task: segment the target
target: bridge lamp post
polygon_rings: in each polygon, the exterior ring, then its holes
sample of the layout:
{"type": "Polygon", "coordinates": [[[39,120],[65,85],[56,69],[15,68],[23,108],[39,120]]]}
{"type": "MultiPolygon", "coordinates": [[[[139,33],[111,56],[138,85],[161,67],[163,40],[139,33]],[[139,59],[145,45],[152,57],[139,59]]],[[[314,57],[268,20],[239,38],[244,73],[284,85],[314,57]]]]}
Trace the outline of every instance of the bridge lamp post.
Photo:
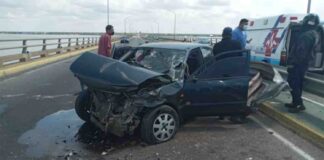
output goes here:
{"type": "Polygon", "coordinates": [[[157,34],[159,34],[159,23],[155,21],[154,23],[157,24],[157,34]]]}
{"type": "Polygon", "coordinates": [[[307,13],[310,13],[311,5],[311,0],[308,0],[308,2],[307,13]]]}
{"type": "Polygon", "coordinates": [[[130,16],[129,16],[125,18],[124,19],[124,33],[126,36],[126,27],[128,18],[130,18],[130,16]]]}
{"type": "Polygon", "coordinates": [[[176,13],[174,11],[168,10],[170,12],[174,14],[174,41],[176,38],[175,39],[176,34],[176,13]]]}
{"type": "Polygon", "coordinates": [[[109,14],[110,10],[109,0],[107,0],[107,25],[109,25],[109,16],[110,12],[109,14]]]}

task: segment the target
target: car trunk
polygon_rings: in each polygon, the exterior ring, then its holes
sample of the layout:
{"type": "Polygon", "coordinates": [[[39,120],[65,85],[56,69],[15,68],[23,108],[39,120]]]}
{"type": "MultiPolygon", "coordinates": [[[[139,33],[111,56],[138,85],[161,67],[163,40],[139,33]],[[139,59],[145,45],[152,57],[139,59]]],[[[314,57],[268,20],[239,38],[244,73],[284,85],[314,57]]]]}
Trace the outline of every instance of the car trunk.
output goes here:
{"type": "Polygon", "coordinates": [[[283,80],[283,79],[277,70],[270,65],[271,64],[260,62],[251,62],[250,65],[250,71],[251,79],[249,83],[248,97],[247,106],[254,107],[255,107],[259,104],[269,99],[271,99],[279,95],[280,93],[281,92],[285,90],[289,90],[289,86],[287,82],[283,80]]]}

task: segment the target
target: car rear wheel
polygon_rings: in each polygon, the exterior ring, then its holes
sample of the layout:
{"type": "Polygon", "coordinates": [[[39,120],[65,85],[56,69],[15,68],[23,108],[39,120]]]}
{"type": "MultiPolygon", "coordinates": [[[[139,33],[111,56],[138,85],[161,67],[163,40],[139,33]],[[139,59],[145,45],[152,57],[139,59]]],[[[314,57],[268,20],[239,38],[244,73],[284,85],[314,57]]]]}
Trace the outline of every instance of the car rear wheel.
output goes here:
{"type": "Polygon", "coordinates": [[[152,110],[145,114],[142,121],[141,126],[141,137],[146,143],[151,144],[156,144],[160,143],[165,142],[173,138],[176,133],[179,126],[179,118],[178,114],[172,107],[165,105],[162,106],[152,110]]]}
{"type": "Polygon", "coordinates": [[[75,104],[75,110],[78,116],[83,120],[87,122],[90,122],[90,113],[91,101],[91,97],[89,91],[85,90],[81,92],[80,92],[76,99],[75,104]]]}

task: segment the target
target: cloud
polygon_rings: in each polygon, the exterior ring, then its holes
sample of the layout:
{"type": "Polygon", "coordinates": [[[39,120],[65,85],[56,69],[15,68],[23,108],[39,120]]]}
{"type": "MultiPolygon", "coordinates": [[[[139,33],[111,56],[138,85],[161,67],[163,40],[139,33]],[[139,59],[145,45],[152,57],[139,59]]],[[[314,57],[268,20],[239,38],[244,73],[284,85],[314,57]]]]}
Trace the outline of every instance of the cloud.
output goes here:
{"type": "MultiPolygon", "coordinates": [[[[117,32],[124,32],[124,20],[128,16],[126,29],[132,31],[153,32],[157,31],[157,23],[159,23],[161,33],[173,33],[174,16],[172,12],[175,12],[177,17],[177,32],[182,33],[220,33],[223,27],[230,26],[235,28],[240,18],[258,18],[268,16],[279,15],[285,13],[305,13],[307,1],[283,0],[279,1],[267,0],[258,1],[252,0],[246,0],[242,1],[234,0],[110,0],[110,23],[114,25],[117,32]]],[[[25,30],[46,31],[69,31],[102,32],[107,22],[107,0],[101,0],[26,0],[0,0],[0,30],[8,30],[12,31],[17,30],[21,31],[25,30]]],[[[312,11],[318,13],[320,17],[324,17],[324,12],[320,6],[324,6],[324,1],[317,0],[313,0],[312,11]]]]}
{"type": "Polygon", "coordinates": [[[12,8],[20,6],[18,2],[17,4],[17,1],[7,0],[1,0],[0,4],[1,2],[0,9],[1,7],[4,8],[12,8]]]}

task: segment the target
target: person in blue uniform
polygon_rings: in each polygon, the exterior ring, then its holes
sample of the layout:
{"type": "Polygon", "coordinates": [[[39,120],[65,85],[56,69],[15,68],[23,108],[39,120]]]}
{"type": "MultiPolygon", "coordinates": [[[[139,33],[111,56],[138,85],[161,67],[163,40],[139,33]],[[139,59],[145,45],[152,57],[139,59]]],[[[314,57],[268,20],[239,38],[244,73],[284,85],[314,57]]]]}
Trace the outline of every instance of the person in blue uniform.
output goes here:
{"type": "Polygon", "coordinates": [[[241,45],[241,46],[244,50],[246,48],[246,44],[251,42],[253,40],[251,39],[247,40],[247,35],[245,31],[247,30],[249,20],[248,22],[248,20],[244,18],[245,19],[241,19],[239,23],[239,26],[235,28],[232,34],[232,39],[235,40],[239,41],[241,45]]]}

